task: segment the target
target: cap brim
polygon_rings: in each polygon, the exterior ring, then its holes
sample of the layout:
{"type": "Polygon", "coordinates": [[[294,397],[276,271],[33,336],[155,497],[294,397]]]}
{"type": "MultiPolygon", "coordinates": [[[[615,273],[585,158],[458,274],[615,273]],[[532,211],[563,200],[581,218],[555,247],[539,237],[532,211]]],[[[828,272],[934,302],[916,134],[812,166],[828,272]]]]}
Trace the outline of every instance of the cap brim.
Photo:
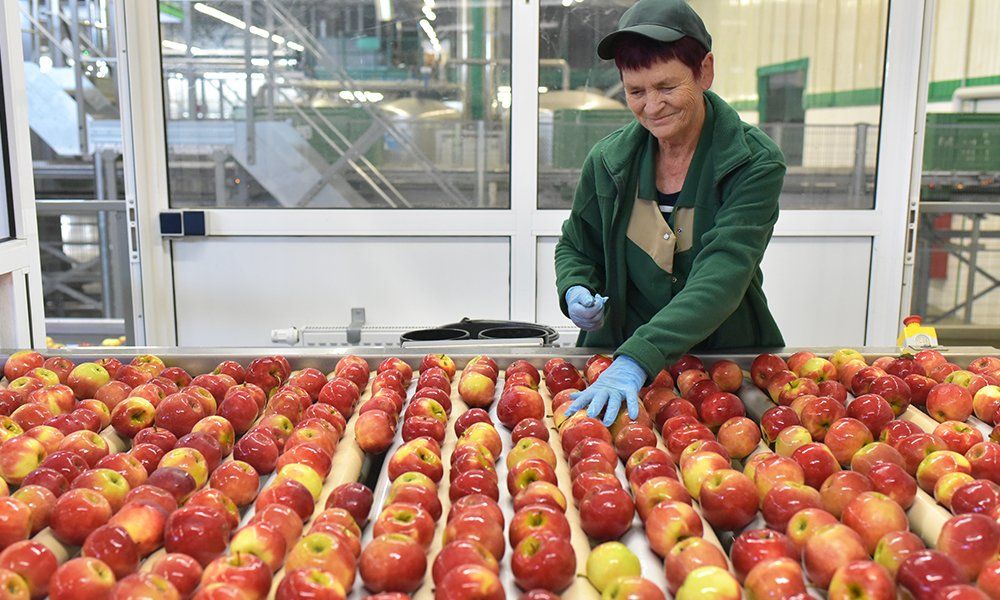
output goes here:
{"type": "Polygon", "coordinates": [[[685,37],[684,33],[671,28],[660,25],[646,24],[641,25],[636,25],[617,30],[604,37],[599,43],[597,49],[598,56],[603,59],[609,60],[614,58],[615,47],[622,35],[630,33],[640,35],[661,42],[673,42],[685,37]]]}

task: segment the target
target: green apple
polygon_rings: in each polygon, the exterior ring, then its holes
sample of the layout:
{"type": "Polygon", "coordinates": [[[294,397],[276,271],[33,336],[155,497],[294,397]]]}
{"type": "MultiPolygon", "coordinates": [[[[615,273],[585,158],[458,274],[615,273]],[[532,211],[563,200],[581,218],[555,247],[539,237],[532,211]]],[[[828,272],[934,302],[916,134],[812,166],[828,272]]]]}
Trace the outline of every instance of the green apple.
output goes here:
{"type": "Polygon", "coordinates": [[[586,574],[588,579],[597,590],[601,592],[614,581],[620,577],[633,576],[641,576],[641,565],[636,555],[623,544],[619,542],[607,542],[592,549],[587,561],[586,574]]]}

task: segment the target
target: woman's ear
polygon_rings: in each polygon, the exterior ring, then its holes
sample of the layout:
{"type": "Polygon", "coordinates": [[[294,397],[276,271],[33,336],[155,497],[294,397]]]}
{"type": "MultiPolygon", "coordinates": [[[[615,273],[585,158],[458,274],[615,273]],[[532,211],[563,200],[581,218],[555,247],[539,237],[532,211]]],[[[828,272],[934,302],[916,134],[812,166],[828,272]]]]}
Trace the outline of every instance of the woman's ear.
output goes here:
{"type": "Polygon", "coordinates": [[[703,91],[706,91],[710,89],[714,81],[714,55],[709,51],[701,62],[701,74],[698,82],[703,91]]]}

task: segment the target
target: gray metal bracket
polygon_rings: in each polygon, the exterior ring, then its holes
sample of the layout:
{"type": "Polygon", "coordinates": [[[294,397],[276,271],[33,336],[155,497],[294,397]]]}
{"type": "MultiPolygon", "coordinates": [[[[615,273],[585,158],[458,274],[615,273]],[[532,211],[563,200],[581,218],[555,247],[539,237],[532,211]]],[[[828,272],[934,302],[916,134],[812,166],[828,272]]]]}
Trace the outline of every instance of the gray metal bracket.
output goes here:
{"type": "Polygon", "coordinates": [[[351,308],[351,321],[347,329],[347,343],[354,345],[359,345],[361,341],[361,330],[365,324],[366,320],[365,308],[351,308]]]}

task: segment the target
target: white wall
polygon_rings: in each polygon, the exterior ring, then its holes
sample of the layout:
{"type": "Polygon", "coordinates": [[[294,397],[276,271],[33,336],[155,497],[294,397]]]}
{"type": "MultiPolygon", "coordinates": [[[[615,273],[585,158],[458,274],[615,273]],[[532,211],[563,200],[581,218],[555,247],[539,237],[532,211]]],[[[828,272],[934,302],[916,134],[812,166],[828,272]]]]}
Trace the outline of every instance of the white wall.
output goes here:
{"type": "Polygon", "coordinates": [[[180,346],[269,346],[271,330],[293,326],[347,326],[351,307],[366,307],[368,326],[391,326],[409,329],[452,322],[464,316],[507,319],[509,314],[509,238],[400,238],[378,237],[338,238],[228,238],[178,241],[173,244],[178,340],[180,346]]]}

